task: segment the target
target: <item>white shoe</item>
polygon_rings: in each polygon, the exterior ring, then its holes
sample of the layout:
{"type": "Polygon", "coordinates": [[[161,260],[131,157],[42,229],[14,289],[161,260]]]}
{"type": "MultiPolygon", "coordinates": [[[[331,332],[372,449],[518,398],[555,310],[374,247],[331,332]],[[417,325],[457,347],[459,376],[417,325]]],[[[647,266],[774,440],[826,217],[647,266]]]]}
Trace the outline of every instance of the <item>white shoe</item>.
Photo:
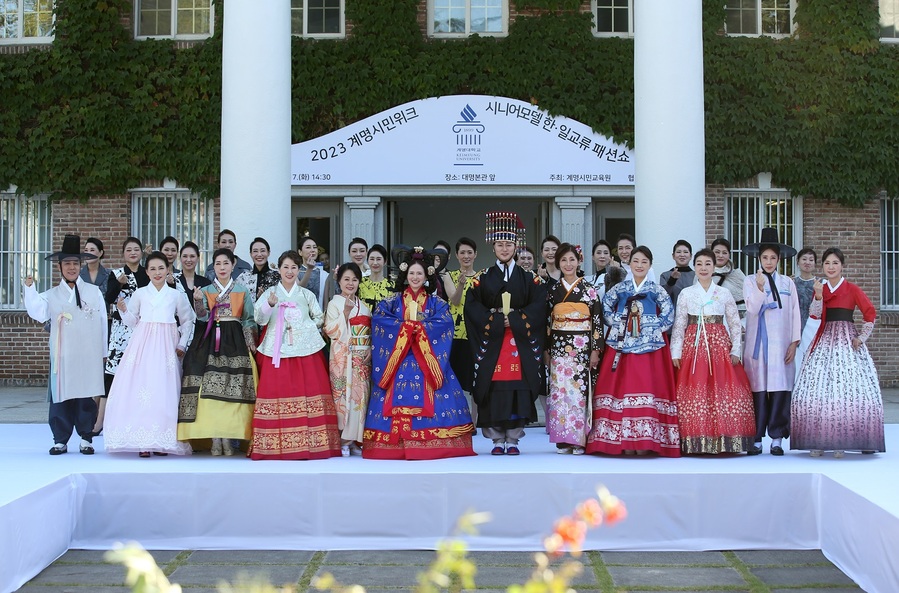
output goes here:
{"type": "Polygon", "coordinates": [[[222,439],[214,438],[212,441],[211,455],[216,456],[221,456],[223,452],[223,448],[222,439]]]}
{"type": "Polygon", "coordinates": [[[350,457],[350,446],[348,445],[342,445],[341,448],[341,456],[344,457],[350,457]]]}
{"type": "Polygon", "coordinates": [[[231,456],[234,454],[234,450],[231,444],[230,439],[221,439],[222,445],[222,451],[225,456],[231,456]]]}
{"type": "Polygon", "coordinates": [[[563,447],[557,447],[556,449],[556,453],[561,455],[572,454],[573,450],[571,446],[567,446],[563,447]]]}
{"type": "Polygon", "coordinates": [[[585,447],[575,446],[572,449],[572,454],[575,455],[584,455],[585,451],[585,447]]]}
{"type": "Polygon", "coordinates": [[[844,456],[844,451],[840,450],[835,450],[833,453],[834,458],[843,458],[844,456]]]}
{"type": "Polygon", "coordinates": [[[810,456],[813,457],[821,457],[824,451],[820,450],[811,450],[810,452],[810,456]]]}

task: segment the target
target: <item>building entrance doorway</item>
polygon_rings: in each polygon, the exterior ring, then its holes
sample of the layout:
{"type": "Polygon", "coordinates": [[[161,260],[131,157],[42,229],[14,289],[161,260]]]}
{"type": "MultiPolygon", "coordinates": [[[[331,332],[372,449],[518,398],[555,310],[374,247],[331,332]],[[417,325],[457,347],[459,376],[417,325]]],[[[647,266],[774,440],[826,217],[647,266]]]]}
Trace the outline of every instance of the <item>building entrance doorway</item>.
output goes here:
{"type": "MultiPolygon", "coordinates": [[[[292,215],[293,223],[291,233],[292,248],[299,249],[299,239],[305,236],[310,236],[314,238],[319,248],[320,253],[328,254],[328,258],[322,259],[327,269],[329,262],[334,261],[335,253],[339,259],[343,254],[337,243],[339,239],[337,228],[340,212],[340,203],[335,201],[329,201],[293,200],[292,205],[292,215]]],[[[273,257],[276,261],[279,254],[273,257]]]]}
{"type": "MultiPolygon", "coordinates": [[[[611,244],[613,251],[615,250],[618,236],[623,233],[635,235],[635,218],[633,201],[612,201],[596,200],[594,204],[594,242],[602,238],[611,244]]],[[[636,237],[638,245],[642,238],[636,237]]]]}
{"type": "MultiPolygon", "coordinates": [[[[463,236],[473,239],[478,247],[478,257],[475,263],[476,270],[487,267],[494,262],[491,246],[484,245],[485,227],[485,214],[489,211],[509,210],[518,213],[527,229],[527,245],[539,253],[539,241],[551,231],[551,202],[545,199],[499,198],[463,198],[443,197],[393,200],[388,203],[386,236],[391,246],[400,243],[412,246],[420,245],[430,250],[438,240],[443,240],[450,244],[453,251],[456,241],[463,236]]],[[[451,269],[457,267],[457,262],[451,261],[449,265],[451,269]]]]}

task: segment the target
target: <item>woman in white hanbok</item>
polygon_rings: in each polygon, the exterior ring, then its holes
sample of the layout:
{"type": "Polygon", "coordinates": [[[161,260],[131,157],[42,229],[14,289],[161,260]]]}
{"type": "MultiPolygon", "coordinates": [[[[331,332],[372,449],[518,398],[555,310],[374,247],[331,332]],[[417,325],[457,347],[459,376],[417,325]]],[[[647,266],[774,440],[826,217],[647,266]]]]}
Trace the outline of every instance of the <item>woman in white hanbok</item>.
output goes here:
{"type": "Polygon", "coordinates": [[[151,452],[158,455],[175,454],[182,455],[191,453],[190,444],[177,441],[177,426],[178,408],[181,386],[181,359],[192,336],[196,316],[185,294],[166,285],[167,260],[161,252],[155,252],[147,258],[147,271],[152,283],[136,290],[127,304],[121,299],[116,303],[123,323],[133,329],[133,333],[119,363],[106,411],[104,444],[107,452],[138,452],[141,457],[149,457],[151,452]]]}

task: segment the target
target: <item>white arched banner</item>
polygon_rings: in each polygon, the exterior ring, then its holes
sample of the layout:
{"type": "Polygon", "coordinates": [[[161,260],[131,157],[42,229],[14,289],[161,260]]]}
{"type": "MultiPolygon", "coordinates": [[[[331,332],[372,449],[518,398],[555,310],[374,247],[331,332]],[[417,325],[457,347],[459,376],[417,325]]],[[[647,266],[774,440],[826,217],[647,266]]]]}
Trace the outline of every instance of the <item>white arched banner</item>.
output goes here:
{"type": "Polygon", "coordinates": [[[352,185],[634,185],[633,151],[593,132],[589,126],[565,117],[554,117],[535,106],[515,99],[487,96],[457,95],[413,101],[382,112],[316,139],[292,145],[291,182],[293,186],[352,185]]]}

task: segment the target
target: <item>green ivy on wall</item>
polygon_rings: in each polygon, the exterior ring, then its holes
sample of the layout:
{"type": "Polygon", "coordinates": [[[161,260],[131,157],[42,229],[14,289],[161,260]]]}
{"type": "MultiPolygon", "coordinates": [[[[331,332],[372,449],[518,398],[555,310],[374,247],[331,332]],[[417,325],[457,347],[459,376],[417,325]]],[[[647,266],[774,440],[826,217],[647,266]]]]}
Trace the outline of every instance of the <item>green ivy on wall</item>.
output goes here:
{"type": "MultiPolygon", "coordinates": [[[[56,38],[50,47],[0,56],[0,188],[12,184],[25,194],[51,193],[57,199],[123,193],[149,179],[171,178],[209,197],[218,195],[220,136],[222,1],[216,3],[215,37],[182,50],[172,41],[135,41],[119,20],[132,9],[130,0],[57,0],[56,38]]],[[[711,183],[734,184],[765,170],[773,173],[774,183],[800,195],[859,205],[883,189],[899,197],[899,46],[879,43],[877,1],[839,3],[828,0],[802,0],[796,10],[797,35],[788,39],[722,37],[724,10],[721,0],[703,1],[705,58],[706,148],[707,178],[711,183]]],[[[516,8],[534,16],[518,16],[505,38],[425,39],[417,21],[420,0],[347,0],[346,15],[353,28],[348,40],[293,40],[293,142],[310,139],[399,104],[427,97],[468,93],[506,96],[532,102],[551,112],[577,119],[618,141],[633,145],[633,40],[592,36],[590,14],[579,13],[580,2],[573,0],[517,0],[516,8]]]]}

